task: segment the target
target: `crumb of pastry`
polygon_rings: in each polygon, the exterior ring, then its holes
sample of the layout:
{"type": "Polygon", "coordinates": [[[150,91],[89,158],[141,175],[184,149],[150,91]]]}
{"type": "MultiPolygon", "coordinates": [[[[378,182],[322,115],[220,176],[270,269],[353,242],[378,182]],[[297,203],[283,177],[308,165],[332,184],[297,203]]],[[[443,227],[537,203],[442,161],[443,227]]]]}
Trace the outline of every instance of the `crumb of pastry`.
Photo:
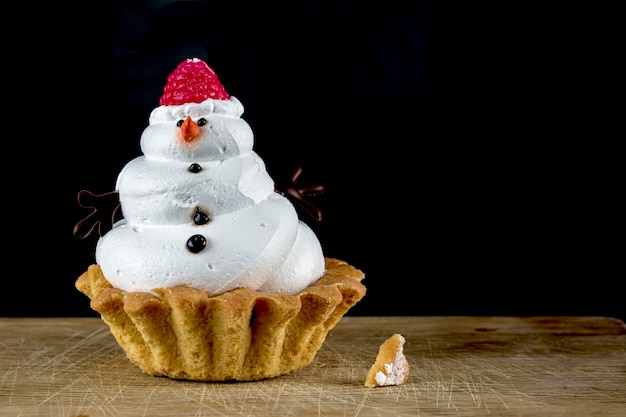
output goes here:
{"type": "Polygon", "coordinates": [[[403,352],[403,346],[405,342],[405,338],[399,334],[394,334],[380,345],[378,354],[374,363],[368,372],[365,381],[364,386],[369,388],[386,386],[399,385],[406,383],[410,375],[410,366],[403,352]]]}

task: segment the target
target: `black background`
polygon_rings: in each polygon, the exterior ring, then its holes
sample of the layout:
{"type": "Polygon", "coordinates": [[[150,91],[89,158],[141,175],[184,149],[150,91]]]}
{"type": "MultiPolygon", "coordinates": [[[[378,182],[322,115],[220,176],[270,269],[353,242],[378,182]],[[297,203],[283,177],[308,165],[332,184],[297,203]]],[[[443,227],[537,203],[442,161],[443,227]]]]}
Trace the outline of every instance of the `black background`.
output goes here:
{"type": "Polygon", "coordinates": [[[323,184],[327,191],[314,201],[325,213],[322,222],[301,216],[317,233],[327,256],[343,259],[366,273],[367,296],[348,313],[356,315],[603,315],[626,318],[623,297],[623,152],[617,146],[623,139],[623,112],[616,111],[623,100],[617,81],[619,54],[612,17],[615,12],[584,6],[562,8],[499,6],[481,10],[469,4],[451,9],[436,1],[375,3],[342,1],[323,2],[197,1],[129,1],[67,6],[51,3],[26,14],[13,41],[6,47],[5,121],[11,133],[4,137],[5,207],[9,251],[0,316],[96,316],[85,297],[74,288],[75,279],[93,262],[95,238],[79,241],[72,236],[73,225],[88,213],[77,205],[76,193],[83,188],[99,194],[113,189],[118,171],[139,153],[139,137],[160,97],[167,76],[184,58],[199,56],[215,69],[228,92],[243,101],[245,118],[255,132],[255,147],[278,185],[284,183],[298,164],[304,167],[302,184],[323,184]]]}

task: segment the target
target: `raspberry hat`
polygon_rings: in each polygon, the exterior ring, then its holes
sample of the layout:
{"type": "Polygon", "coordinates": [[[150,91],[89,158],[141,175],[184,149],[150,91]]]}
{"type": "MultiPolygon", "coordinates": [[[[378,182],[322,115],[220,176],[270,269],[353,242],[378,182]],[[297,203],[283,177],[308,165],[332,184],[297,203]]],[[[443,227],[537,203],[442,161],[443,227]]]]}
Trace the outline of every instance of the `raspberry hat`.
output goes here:
{"type": "Polygon", "coordinates": [[[180,105],[190,103],[201,103],[207,99],[226,100],[229,96],[224,87],[220,82],[215,71],[202,60],[198,58],[189,58],[179,64],[173,72],[169,75],[162,95],[159,102],[160,105],[180,105]]]}

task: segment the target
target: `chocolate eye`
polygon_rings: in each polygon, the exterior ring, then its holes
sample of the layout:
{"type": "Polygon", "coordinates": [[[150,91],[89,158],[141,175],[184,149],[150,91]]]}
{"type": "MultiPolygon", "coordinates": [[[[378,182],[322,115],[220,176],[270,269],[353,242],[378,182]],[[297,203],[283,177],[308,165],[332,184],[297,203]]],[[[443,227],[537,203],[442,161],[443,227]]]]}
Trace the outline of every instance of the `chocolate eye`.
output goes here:
{"type": "Polygon", "coordinates": [[[179,120],[176,124],[177,127],[180,127],[184,122],[184,120],[179,120]]]}
{"type": "Polygon", "coordinates": [[[208,121],[204,118],[200,118],[197,122],[198,127],[199,126],[202,126],[206,124],[207,122],[208,121]]]}

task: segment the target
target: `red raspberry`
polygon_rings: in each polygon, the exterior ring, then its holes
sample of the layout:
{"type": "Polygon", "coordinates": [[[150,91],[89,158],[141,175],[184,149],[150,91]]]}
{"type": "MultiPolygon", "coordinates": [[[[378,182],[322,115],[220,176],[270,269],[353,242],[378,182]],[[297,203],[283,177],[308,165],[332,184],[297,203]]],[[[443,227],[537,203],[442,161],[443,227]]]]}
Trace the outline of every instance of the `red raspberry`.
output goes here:
{"type": "Polygon", "coordinates": [[[176,69],[169,75],[162,95],[159,102],[160,105],[180,105],[188,103],[200,103],[209,98],[213,99],[224,100],[230,98],[224,87],[220,82],[214,70],[203,61],[197,58],[190,58],[180,63],[176,69]]]}

